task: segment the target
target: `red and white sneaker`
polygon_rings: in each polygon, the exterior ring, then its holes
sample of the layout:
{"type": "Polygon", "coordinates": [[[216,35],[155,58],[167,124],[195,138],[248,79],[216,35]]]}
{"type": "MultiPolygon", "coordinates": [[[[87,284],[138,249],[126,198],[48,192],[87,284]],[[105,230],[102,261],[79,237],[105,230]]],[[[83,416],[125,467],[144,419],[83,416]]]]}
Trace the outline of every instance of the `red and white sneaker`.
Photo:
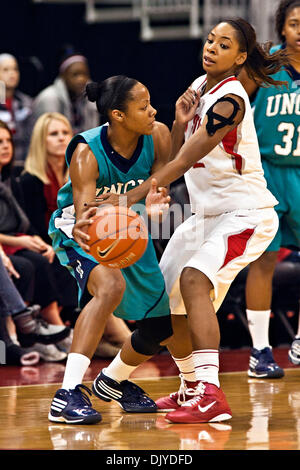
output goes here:
{"type": "Polygon", "coordinates": [[[167,414],[165,418],[169,421],[175,423],[197,423],[216,422],[231,419],[232,413],[222,390],[213,384],[205,382],[200,382],[197,388],[197,395],[193,398],[189,400],[176,410],[167,414]]]}
{"type": "Polygon", "coordinates": [[[185,403],[199,393],[196,391],[200,381],[192,382],[186,381],[183,377],[181,373],[179,376],[181,380],[181,384],[178,392],[173,392],[168,396],[160,398],[156,401],[157,408],[157,412],[170,412],[176,410],[185,403]]]}

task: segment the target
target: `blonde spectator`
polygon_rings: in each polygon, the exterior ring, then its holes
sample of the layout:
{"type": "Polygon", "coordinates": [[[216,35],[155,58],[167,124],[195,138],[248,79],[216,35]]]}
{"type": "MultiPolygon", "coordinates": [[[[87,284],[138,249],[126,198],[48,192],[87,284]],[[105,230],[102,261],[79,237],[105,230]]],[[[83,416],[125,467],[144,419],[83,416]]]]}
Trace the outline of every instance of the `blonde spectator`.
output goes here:
{"type": "Polygon", "coordinates": [[[66,117],[59,113],[54,112],[44,114],[37,120],[33,129],[28,154],[25,161],[24,171],[20,178],[23,198],[23,207],[33,226],[45,242],[51,243],[48,234],[48,225],[51,214],[57,207],[56,200],[58,190],[66,183],[68,176],[67,166],[65,160],[65,152],[72,136],[72,129],[70,123],[66,117]]]}

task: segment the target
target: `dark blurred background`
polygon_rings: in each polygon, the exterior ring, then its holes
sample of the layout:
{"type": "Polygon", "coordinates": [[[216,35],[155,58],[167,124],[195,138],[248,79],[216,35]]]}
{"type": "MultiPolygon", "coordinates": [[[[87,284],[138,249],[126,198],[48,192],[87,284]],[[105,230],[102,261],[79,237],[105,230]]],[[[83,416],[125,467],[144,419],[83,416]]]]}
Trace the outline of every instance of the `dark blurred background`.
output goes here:
{"type": "Polygon", "coordinates": [[[85,20],[85,5],[81,3],[34,3],[29,0],[6,0],[1,3],[0,52],[8,52],[16,56],[19,62],[21,74],[20,90],[34,97],[45,87],[52,83],[57,74],[57,63],[61,48],[66,43],[71,44],[88,58],[92,79],[98,82],[114,74],[124,74],[138,79],[148,87],[151,94],[152,103],[158,110],[157,119],[170,126],[173,120],[174,105],[177,98],[193,80],[202,73],[200,58],[202,39],[171,40],[144,42],[140,40],[140,25],[139,21],[88,24],[85,20]]]}

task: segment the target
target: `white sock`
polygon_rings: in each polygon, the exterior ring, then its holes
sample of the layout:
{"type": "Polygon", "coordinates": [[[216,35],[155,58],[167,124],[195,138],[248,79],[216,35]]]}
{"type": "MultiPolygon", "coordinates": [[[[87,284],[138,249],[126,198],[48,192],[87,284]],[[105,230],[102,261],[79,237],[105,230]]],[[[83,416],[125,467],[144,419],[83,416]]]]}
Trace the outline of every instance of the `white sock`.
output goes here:
{"type": "Polygon", "coordinates": [[[252,340],[253,348],[260,350],[264,349],[266,347],[270,347],[269,340],[269,322],[271,310],[257,311],[246,309],[246,313],[248,322],[249,329],[252,340]]]}
{"type": "Polygon", "coordinates": [[[65,372],[63,381],[62,388],[67,390],[74,389],[77,384],[81,384],[84,376],[89,366],[91,361],[87,356],[77,353],[69,353],[68,355],[65,372]]]}
{"type": "Polygon", "coordinates": [[[121,354],[121,350],[105,370],[104,368],[103,370],[104,374],[108,376],[110,378],[118,382],[120,382],[129,378],[131,374],[138,366],[132,366],[127,364],[123,362],[120,356],[121,354]]]}
{"type": "Polygon", "coordinates": [[[219,368],[219,351],[215,349],[207,349],[203,350],[192,351],[195,366],[195,370],[196,380],[199,381],[211,383],[220,388],[219,376],[218,378],[219,368]]]}
{"type": "Polygon", "coordinates": [[[189,356],[182,358],[176,358],[172,356],[172,357],[176,364],[179,370],[183,377],[186,381],[195,382],[196,380],[195,369],[193,356],[191,353],[189,356]]]}

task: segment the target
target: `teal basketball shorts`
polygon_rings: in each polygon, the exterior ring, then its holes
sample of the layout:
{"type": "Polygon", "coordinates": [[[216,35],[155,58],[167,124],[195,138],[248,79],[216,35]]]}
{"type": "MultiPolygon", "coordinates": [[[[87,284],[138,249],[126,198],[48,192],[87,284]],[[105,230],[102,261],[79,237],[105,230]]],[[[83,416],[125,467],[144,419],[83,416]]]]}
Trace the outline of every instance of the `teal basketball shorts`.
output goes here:
{"type": "Polygon", "coordinates": [[[273,240],[268,247],[266,251],[277,251],[282,247],[286,247],[295,250],[300,249],[300,167],[288,167],[275,165],[266,160],[262,160],[264,172],[268,188],[280,203],[273,208],[276,210],[279,220],[279,228],[273,240]]]}
{"type": "MultiPolygon", "coordinates": [[[[126,283],[126,288],[121,302],[114,312],[115,316],[128,320],[142,320],[148,318],[170,315],[169,298],[166,292],[164,279],[159,267],[152,241],[149,240],[148,246],[145,253],[140,260],[133,265],[121,270],[126,283]]],[[[66,267],[75,278],[77,282],[79,290],[79,304],[82,309],[91,298],[87,288],[87,284],[90,273],[99,263],[82,250],[75,241],[69,239],[64,241],[60,240],[59,247],[56,253],[62,265],[66,267]]]]}

